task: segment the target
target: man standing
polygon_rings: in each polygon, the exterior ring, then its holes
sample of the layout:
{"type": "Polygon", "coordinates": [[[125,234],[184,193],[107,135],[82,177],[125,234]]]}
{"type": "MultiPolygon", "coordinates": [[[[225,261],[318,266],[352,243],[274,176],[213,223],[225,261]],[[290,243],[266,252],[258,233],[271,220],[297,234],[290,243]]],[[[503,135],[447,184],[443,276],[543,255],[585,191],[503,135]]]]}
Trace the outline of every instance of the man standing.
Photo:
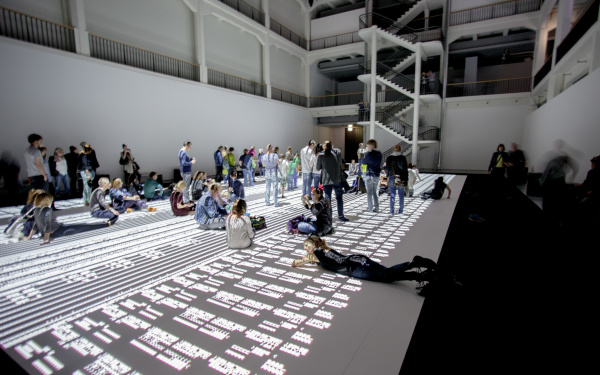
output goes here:
{"type": "Polygon", "coordinates": [[[367,193],[368,211],[377,213],[379,209],[379,205],[377,193],[377,187],[381,171],[382,153],[376,150],[377,144],[376,140],[372,139],[367,142],[366,153],[362,163],[367,167],[363,177],[365,184],[367,193]]]}
{"type": "Polygon", "coordinates": [[[268,207],[270,204],[270,199],[271,189],[273,190],[274,200],[275,207],[278,207],[278,175],[277,177],[278,162],[279,158],[277,154],[273,152],[273,148],[270,143],[266,148],[267,154],[263,156],[262,161],[265,168],[265,182],[266,186],[265,197],[265,202],[268,207]]]}
{"type": "MultiPolygon", "coordinates": [[[[332,190],[335,190],[337,204],[338,218],[339,221],[348,221],[343,212],[343,203],[342,176],[342,161],[341,150],[333,148],[333,144],[329,141],[326,141],[324,153],[318,156],[316,164],[316,168],[321,170],[321,181],[325,196],[331,203],[331,198],[332,190]]],[[[332,210],[330,205],[330,214],[332,210]]]]}
{"type": "Polygon", "coordinates": [[[243,154],[239,160],[239,165],[242,169],[244,181],[244,186],[246,187],[250,186],[254,186],[254,184],[252,176],[253,172],[252,163],[252,157],[248,153],[248,149],[244,149],[243,154]]]}
{"type": "Polygon", "coordinates": [[[42,164],[42,155],[39,149],[43,140],[41,136],[37,134],[30,134],[28,137],[28,141],[30,145],[25,151],[25,158],[27,174],[34,189],[41,189],[48,193],[49,190],[49,177],[46,173],[42,164]]]}
{"type": "Polygon", "coordinates": [[[222,146],[219,146],[218,150],[214,153],[214,159],[215,167],[216,171],[215,182],[219,182],[222,180],[223,176],[223,158],[222,154],[223,148],[222,146]]]}
{"type": "Polygon", "coordinates": [[[236,162],[235,157],[233,153],[234,149],[234,147],[229,147],[228,152],[228,153],[224,162],[228,164],[228,176],[231,172],[231,171],[236,169],[236,162]]]}
{"type": "Polygon", "coordinates": [[[399,144],[394,146],[392,154],[386,158],[386,166],[388,177],[388,182],[390,194],[390,214],[394,215],[394,208],[396,193],[398,193],[399,201],[399,214],[403,214],[404,200],[404,191],[408,181],[408,166],[406,158],[401,153],[401,145],[399,144]]]}
{"type": "Polygon", "coordinates": [[[74,146],[70,146],[70,152],[64,156],[67,162],[67,167],[69,179],[70,190],[73,195],[75,195],[77,191],[77,177],[78,157],[79,157],[77,148],[74,146]]]}
{"type": "MultiPolygon", "coordinates": [[[[302,196],[310,195],[312,179],[312,172],[314,165],[316,162],[316,157],[314,153],[314,148],[316,143],[314,140],[310,140],[307,146],[306,146],[300,151],[300,155],[301,163],[303,184],[302,189],[302,196]]],[[[314,186],[315,188],[318,186],[314,186]]]]}
{"type": "MultiPolygon", "coordinates": [[[[192,143],[189,141],[185,141],[183,145],[178,154],[180,167],[180,173],[183,180],[189,188],[191,182],[192,164],[194,164],[196,160],[195,158],[190,158],[188,153],[191,149],[192,143]]],[[[187,204],[190,200],[189,189],[185,189],[183,193],[183,202],[187,204]]]]}
{"type": "Polygon", "coordinates": [[[510,164],[507,170],[508,179],[515,184],[524,183],[525,157],[523,151],[518,149],[516,143],[512,143],[511,147],[511,151],[509,153],[510,164]]]}

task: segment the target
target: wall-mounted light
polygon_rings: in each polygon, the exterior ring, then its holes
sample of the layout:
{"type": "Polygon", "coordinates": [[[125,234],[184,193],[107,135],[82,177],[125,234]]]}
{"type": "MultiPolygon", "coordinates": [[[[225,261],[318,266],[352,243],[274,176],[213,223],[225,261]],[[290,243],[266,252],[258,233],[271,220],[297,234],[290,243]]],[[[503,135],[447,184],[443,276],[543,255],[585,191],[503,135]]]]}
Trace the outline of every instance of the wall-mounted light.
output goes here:
{"type": "Polygon", "coordinates": [[[348,132],[349,131],[352,131],[353,129],[353,124],[349,124],[347,127],[348,132]]]}

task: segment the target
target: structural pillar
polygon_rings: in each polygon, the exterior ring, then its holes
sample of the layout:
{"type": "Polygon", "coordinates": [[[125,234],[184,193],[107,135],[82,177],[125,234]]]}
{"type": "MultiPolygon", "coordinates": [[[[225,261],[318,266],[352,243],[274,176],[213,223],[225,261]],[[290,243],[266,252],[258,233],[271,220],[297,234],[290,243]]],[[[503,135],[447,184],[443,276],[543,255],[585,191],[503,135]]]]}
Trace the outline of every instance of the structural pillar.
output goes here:
{"type": "Polygon", "coordinates": [[[369,139],[375,139],[376,96],[376,92],[377,90],[376,85],[377,63],[377,30],[376,26],[372,26],[371,29],[372,33],[371,33],[370,56],[371,60],[370,64],[371,72],[370,97],[369,104],[370,102],[370,118],[369,135],[369,139]]]}
{"type": "Polygon", "coordinates": [[[417,78],[421,76],[421,69],[422,56],[421,43],[417,43],[417,46],[415,62],[415,74],[414,95],[413,122],[412,147],[411,157],[414,164],[417,165],[419,148],[418,150],[419,119],[420,111],[420,80],[417,78]]]}
{"type": "Polygon", "coordinates": [[[430,11],[426,4],[425,6],[424,13],[425,20],[424,21],[424,29],[426,32],[429,28],[429,21],[430,11]]]}
{"type": "Polygon", "coordinates": [[[89,34],[87,30],[84,8],[83,0],[69,0],[69,15],[71,24],[74,29],[74,35],[76,52],[81,55],[90,56],[90,51],[89,34]]]}
{"type": "Polygon", "coordinates": [[[269,4],[269,0],[262,0],[262,10],[265,16],[265,27],[268,29],[270,29],[270,19],[269,4]]]}
{"type": "Polygon", "coordinates": [[[270,78],[270,37],[268,32],[265,36],[265,43],[263,46],[263,52],[262,56],[263,60],[263,79],[266,86],[266,97],[270,99],[272,96],[272,88],[270,78]]]}
{"type": "Polygon", "coordinates": [[[184,0],[184,2],[194,14],[194,34],[195,44],[196,60],[199,66],[199,72],[200,82],[204,83],[208,83],[208,71],[206,63],[206,58],[204,33],[204,23],[203,10],[205,6],[204,0],[184,0]]]}

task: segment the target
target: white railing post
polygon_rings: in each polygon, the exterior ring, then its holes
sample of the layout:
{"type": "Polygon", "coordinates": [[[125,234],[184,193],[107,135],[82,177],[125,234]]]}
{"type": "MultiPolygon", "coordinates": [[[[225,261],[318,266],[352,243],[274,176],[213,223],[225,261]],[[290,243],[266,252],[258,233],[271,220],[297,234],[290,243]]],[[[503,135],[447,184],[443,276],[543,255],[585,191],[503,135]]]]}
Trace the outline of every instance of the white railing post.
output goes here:
{"type": "Polygon", "coordinates": [[[74,34],[76,53],[87,56],[90,56],[90,51],[89,34],[87,30],[84,8],[83,0],[69,0],[69,15],[71,24],[74,29],[74,34]]]}

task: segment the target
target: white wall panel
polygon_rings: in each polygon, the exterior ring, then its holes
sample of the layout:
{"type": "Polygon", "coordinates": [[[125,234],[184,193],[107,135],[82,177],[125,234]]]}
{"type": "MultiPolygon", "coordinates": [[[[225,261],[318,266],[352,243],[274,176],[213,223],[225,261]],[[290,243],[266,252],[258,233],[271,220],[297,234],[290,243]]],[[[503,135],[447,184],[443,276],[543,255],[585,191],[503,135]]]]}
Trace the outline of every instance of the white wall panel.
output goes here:
{"type": "Polygon", "coordinates": [[[270,50],[271,66],[271,82],[272,86],[287,91],[304,96],[305,96],[305,68],[300,59],[296,56],[291,54],[286,51],[271,45],[270,50]]]}

